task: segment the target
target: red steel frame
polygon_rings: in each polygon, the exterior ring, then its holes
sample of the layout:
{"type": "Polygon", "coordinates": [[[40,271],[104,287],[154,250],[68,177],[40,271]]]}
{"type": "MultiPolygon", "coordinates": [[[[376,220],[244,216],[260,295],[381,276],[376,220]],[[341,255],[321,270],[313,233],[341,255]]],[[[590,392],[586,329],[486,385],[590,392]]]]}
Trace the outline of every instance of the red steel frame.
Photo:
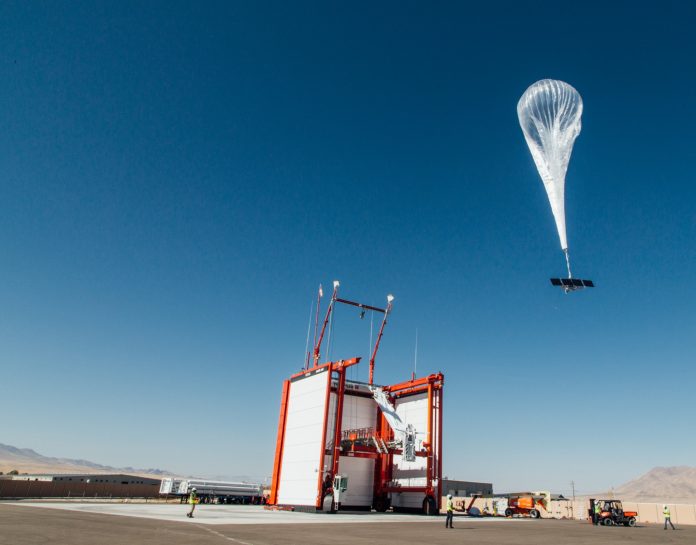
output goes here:
{"type": "MultiPolygon", "coordinates": [[[[399,450],[394,450],[380,456],[387,457],[386,463],[382,462],[382,469],[386,464],[387,471],[382,473],[375,483],[375,498],[385,495],[390,492],[424,492],[425,496],[433,498],[439,512],[441,506],[441,495],[440,487],[442,471],[442,398],[444,382],[444,376],[441,372],[417,379],[413,378],[408,381],[384,387],[385,391],[389,393],[393,403],[400,398],[427,392],[428,396],[428,420],[426,440],[423,445],[426,452],[416,453],[417,456],[426,456],[426,487],[399,487],[387,485],[392,480],[393,454],[401,454],[399,450]],[[437,491],[434,486],[433,482],[437,482],[437,491]],[[434,455],[437,463],[433,463],[434,455]],[[437,410],[437,422],[435,420],[437,410]]],[[[381,422],[382,438],[387,439],[391,438],[392,433],[382,416],[381,422]],[[385,425],[387,431],[386,438],[384,433],[385,425]]]]}
{"type": "MultiPolygon", "coordinates": [[[[283,385],[271,489],[268,504],[278,505],[278,489],[280,482],[288,405],[292,380],[314,373],[324,368],[328,371],[319,467],[315,508],[322,509],[322,493],[324,480],[328,474],[331,480],[339,473],[341,456],[347,456],[375,459],[375,475],[373,487],[373,503],[393,492],[420,492],[434,501],[438,511],[441,507],[442,443],[442,420],[444,375],[439,373],[383,387],[394,404],[399,398],[428,393],[428,418],[426,440],[423,444],[424,450],[415,454],[426,458],[426,487],[403,487],[390,485],[393,479],[393,456],[402,454],[401,450],[391,448],[381,452],[371,446],[355,446],[348,452],[341,452],[341,433],[344,400],[346,393],[346,369],[361,362],[359,357],[319,365],[320,349],[331,313],[336,302],[342,303],[373,311],[382,312],[384,316],[370,360],[369,384],[373,383],[374,362],[391,308],[393,297],[389,297],[386,309],[377,308],[337,297],[339,283],[334,281],[334,288],[321,330],[317,340],[319,305],[322,293],[320,288],[317,304],[315,331],[315,343],[313,351],[313,366],[309,368],[309,357],[302,371],[291,376],[283,385]],[[330,398],[332,391],[337,395],[332,448],[326,449],[329,420],[330,398]],[[330,456],[330,465],[326,464],[326,455],[330,456]],[[333,379],[337,379],[337,386],[332,388],[333,379]]],[[[393,432],[378,406],[375,436],[386,442],[393,440],[393,432]]]]}
{"type": "MultiPolygon", "coordinates": [[[[388,316],[391,311],[393,298],[392,294],[387,296],[387,307],[384,309],[345,299],[338,298],[338,289],[340,285],[339,281],[334,281],[334,289],[325,316],[320,333],[317,340],[319,308],[323,291],[321,285],[319,288],[317,303],[315,322],[315,342],[313,350],[313,367],[316,368],[320,359],[321,347],[329,320],[334,309],[335,303],[340,303],[361,308],[363,311],[368,310],[383,313],[383,318],[378,335],[369,362],[369,384],[373,384],[375,361],[376,357],[387,321],[388,316]]],[[[307,354],[305,369],[309,369],[309,354],[307,354]]]]}
{"type": "Polygon", "coordinates": [[[287,407],[290,385],[290,381],[286,379],[283,383],[281,398],[281,404],[278,428],[274,466],[272,477],[272,485],[269,497],[268,502],[273,505],[277,504],[277,497],[281,468],[285,434],[285,429],[287,413],[287,407]]]}

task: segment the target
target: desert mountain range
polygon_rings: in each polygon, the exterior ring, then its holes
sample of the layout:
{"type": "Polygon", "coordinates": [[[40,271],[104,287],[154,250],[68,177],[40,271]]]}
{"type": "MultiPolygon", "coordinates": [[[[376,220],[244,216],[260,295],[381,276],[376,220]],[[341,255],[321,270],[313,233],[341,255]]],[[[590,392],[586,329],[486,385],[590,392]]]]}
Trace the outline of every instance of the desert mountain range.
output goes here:
{"type": "Polygon", "coordinates": [[[21,473],[124,473],[151,477],[156,478],[173,474],[169,471],[158,469],[141,469],[129,467],[123,467],[117,468],[99,464],[87,460],[77,459],[46,457],[28,448],[20,448],[0,443],[0,471],[6,473],[12,470],[16,470],[21,473]]]}
{"type": "Polygon", "coordinates": [[[682,466],[674,467],[655,467],[645,474],[618,487],[614,492],[615,497],[627,500],[651,502],[696,503],[696,467],[682,466]]]}

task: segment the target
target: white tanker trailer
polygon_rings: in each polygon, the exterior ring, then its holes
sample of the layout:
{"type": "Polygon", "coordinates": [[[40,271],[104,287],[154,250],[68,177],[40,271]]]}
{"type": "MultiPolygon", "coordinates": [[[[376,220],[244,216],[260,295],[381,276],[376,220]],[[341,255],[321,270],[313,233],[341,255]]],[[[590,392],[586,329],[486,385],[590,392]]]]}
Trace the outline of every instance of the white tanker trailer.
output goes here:
{"type": "Polygon", "coordinates": [[[263,495],[263,489],[262,485],[254,483],[219,481],[200,479],[178,479],[164,478],[161,483],[160,494],[179,496],[184,501],[195,487],[200,503],[262,503],[263,495]]]}

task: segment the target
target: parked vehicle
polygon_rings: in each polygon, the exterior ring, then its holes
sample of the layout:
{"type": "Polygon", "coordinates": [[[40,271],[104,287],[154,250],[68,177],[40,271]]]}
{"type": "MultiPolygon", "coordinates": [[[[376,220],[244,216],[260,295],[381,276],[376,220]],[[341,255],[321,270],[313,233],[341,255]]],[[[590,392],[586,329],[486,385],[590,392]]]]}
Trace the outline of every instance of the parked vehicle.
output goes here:
{"type": "Polygon", "coordinates": [[[591,518],[594,507],[594,502],[600,505],[599,523],[605,526],[623,525],[629,527],[635,527],[638,513],[634,511],[624,511],[621,500],[605,499],[590,499],[591,504],[590,516],[591,518]]]}
{"type": "Polygon", "coordinates": [[[527,516],[536,519],[541,518],[542,514],[546,512],[550,498],[550,493],[546,492],[537,492],[529,494],[516,496],[512,495],[508,496],[508,505],[504,512],[506,517],[511,517],[515,515],[527,516]]]}

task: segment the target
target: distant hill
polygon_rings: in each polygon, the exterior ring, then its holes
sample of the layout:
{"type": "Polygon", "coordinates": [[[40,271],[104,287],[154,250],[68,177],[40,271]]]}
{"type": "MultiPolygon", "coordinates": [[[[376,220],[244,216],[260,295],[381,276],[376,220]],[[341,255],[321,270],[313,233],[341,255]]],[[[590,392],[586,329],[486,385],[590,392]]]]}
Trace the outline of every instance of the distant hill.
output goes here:
{"type": "Polygon", "coordinates": [[[675,503],[696,503],[696,467],[682,466],[675,467],[655,467],[645,474],[618,487],[614,492],[615,496],[624,500],[655,502],[669,501],[675,503]]]}
{"type": "Polygon", "coordinates": [[[95,463],[87,460],[49,457],[44,456],[28,448],[20,448],[0,443],[0,471],[6,473],[12,470],[16,470],[21,473],[123,473],[154,477],[174,475],[169,471],[158,469],[140,469],[129,467],[117,468],[95,463]]]}

